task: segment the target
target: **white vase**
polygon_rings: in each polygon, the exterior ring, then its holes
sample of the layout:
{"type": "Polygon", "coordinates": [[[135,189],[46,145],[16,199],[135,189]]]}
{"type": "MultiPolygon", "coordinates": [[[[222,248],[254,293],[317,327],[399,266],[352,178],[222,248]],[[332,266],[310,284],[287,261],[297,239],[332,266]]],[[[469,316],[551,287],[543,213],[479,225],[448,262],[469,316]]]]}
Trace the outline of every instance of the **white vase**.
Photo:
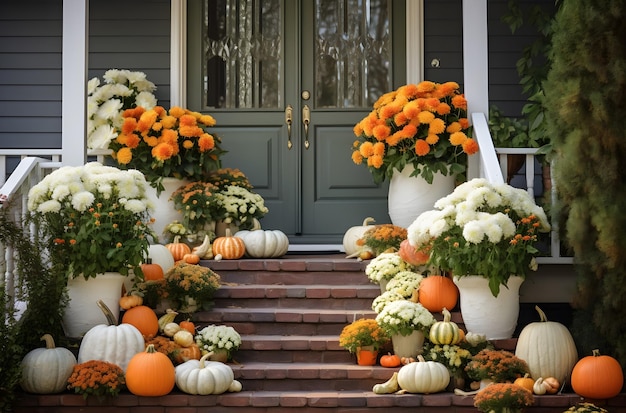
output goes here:
{"type": "Polygon", "coordinates": [[[519,276],[510,276],[506,286],[500,286],[500,291],[497,297],[494,297],[489,287],[487,278],[480,276],[466,276],[460,277],[454,276],[454,282],[459,289],[461,314],[467,331],[479,334],[485,334],[488,340],[511,338],[516,327],[519,313],[519,289],[524,279],[519,276]]]}
{"type": "Polygon", "coordinates": [[[425,337],[423,331],[416,330],[406,336],[395,334],[391,336],[394,354],[400,357],[410,357],[414,358],[423,352],[423,345],[425,337]]]}
{"type": "Polygon", "coordinates": [[[216,237],[222,237],[226,236],[226,232],[227,228],[230,232],[230,235],[233,236],[239,231],[240,227],[232,223],[226,223],[222,220],[218,220],[215,224],[215,233],[216,237]]]}
{"type": "Polygon", "coordinates": [[[421,176],[410,176],[414,169],[413,165],[408,165],[400,172],[395,169],[390,181],[388,195],[388,210],[391,220],[394,225],[406,228],[423,212],[433,209],[434,203],[441,198],[453,192],[455,184],[455,179],[454,175],[444,175],[440,173],[435,173],[431,185],[421,176]]]}
{"type": "Polygon", "coordinates": [[[190,181],[186,180],[169,177],[162,178],[162,184],[164,189],[157,197],[157,189],[149,185],[147,188],[147,196],[154,205],[154,210],[151,216],[155,221],[152,228],[161,240],[165,239],[163,236],[163,231],[167,225],[174,221],[182,222],[183,218],[182,212],[175,209],[174,203],[170,198],[173,192],[183,185],[190,183],[190,181]]]}
{"type": "Polygon", "coordinates": [[[117,272],[107,272],[102,274],[98,274],[95,278],[86,279],[81,275],[68,281],[68,292],[69,300],[63,316],[63,325],[66,336],[71,337],[81,337],[89,330],[93,327],[100,324],[107,324],[107,320],[104,314],[97,304],[97,300],[102,300],[112,312],[116,319],[118,319],[120,310],[119,304],[119,300],[122,294],[122,287],[127,277],[117,272]]]}

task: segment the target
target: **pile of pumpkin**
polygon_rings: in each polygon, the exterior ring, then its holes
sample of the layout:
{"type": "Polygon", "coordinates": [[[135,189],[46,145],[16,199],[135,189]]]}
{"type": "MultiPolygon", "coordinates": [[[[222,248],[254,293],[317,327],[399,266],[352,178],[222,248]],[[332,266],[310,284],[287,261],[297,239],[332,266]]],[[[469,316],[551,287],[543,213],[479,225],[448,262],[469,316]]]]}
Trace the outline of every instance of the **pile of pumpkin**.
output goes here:
{"type": "Polygon", "coordinates": [[[126,386],[131,393],[140,396],[161,396],[170,393],[175,386],[185,393],[200,395],[218,394],[241,391],[243,385],[235,379],[232,369],[225,363],[208,360],[212,353],[201,356],[201,352],[194,340],[195,325],[189,321],[174,323],[175,312],[169,311],[159,319],[151,308],[141,305],[139,301],[134,301],[135,305],[128,304],[128,299],[136,300],[142,297],[128,296],[121,299],[125,306],[132,305],[124,313],[121,324],[117,325],[115,318],[103,302],[98,303],[107,318],[108,323],[95,326],[88,331],[81,340],[77,359],[70,350],[62,347],[55,347],[53,338],[45,334],[46,348],[33,349],[23,359],[21,365],[22,374],[20,385],[27,392],[41,394],[59,393],[65,390],[69,379],[75,367],[92,360],[100,360],[115,364],[124,371],[126,386]]]}
{"type": "MultiPolygon", "coordinates": [[[[528,363],[530,373],[515,380],[514,384],[521,386],[535,395],[554,394],[562,391],[568,378],[574,392],[581,397],[600,400],[615,397],[620,393],[624,383],[623,372],[618,361],[610,356],[602,355],[595,349],[592,354],[579,360],[575,343],[568,329],[561,323],[548,321],[543,311],[536,306],[541,321],[527,324],[520,333],[514,355],[528,363]]],[[[401,367],[389,380],[373,387],[373,392],[378,394],[399,393],[419,393],[426,394],[440,392],[448,387],[450,380],[450,373],[444,364],[434,361],[425,361],[422,356],[418,356],[418,360],[402,359],[397,356],[389,354],[381,357],[381,365],[387,367],[401,367]]],[[[444,319],[431,325],[429,339],[434,344],[458,344],[463,340],[472,341],[481,340],[480,336],[469,332],[465,334],[454,322],[450,321],[450,313],[443,308],[444,319]]],[[[465,392],[456,388],[455,393],[462,395],[476,394],[478,390],[473,392],[465,392]]]]}
{"type": "Polygon", "coordinates": [[[239,259],[245,256],[252,258],[277,258],[286,254],[289,246],[289,240],[285,233],[279,230],[264,230],[259,227],[249,230],[240,230],[233,235],[229,229],[225,230],[225,235],[214,239],[212,243],[210,238],[207,234],[200,245],[193,248],[180,240],[180,236],[175,236],[173,241],[165,246],[171,253],[176,261],[182,261],[192,264],[198,264],[201,259],[230,260],[239,259]]]}

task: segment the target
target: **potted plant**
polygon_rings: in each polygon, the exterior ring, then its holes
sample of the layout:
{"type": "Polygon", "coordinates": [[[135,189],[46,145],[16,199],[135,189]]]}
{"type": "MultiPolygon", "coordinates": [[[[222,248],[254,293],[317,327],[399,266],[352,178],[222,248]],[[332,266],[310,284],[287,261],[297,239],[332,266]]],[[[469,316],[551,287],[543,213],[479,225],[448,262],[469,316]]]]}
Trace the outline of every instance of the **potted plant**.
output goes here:
{"type": "Polygon", "coordinates": [[[379,349],[389,341],[389,337],[383,328],[379,325],[377,321],[373,319],[362,318],[351,323],[343,328],[339,336],[339,344],[340,346],[357,355],[357,361],[359,365],[371,365],[375,364],[379,349]],[[361,351],[365,351],[365,354],[361,354],[361,351]]]}
{"type": "Polygon", "coordinates": [[[450,373],[451,381],[455,388],[463,388],[465,383],[466,374],[465,373],[465,368],[472,358],[472,353],[461,344],[429,344],[425,345],[424,358],[426,360],[430,360],[444,364],[450,373]]]}
{"type": "Polygon", "coordinates": [[[140,266],[148,252],[149,243],[153,236],[151,228],[151,206],[146,196],[147,183],[143,174],[135,170],[123,171],[117,168],[93,162],[79,167],[65,166],[52,172],[30,189],[28,196],[28,208],[37,224],[48,251],[51,265],[64,270],[68,285],[70,298],[65,314],[66,333],[71,337],[79,336],[92,326],[101,323],[102,313],[94,303],[101,298],[117,317],[119,313],[118,301],[121,294],[121,287],[129,273],[138,277],[142,275],[140,266]],[[69,318],[77,311],[80,318],[73,322],[69,318]],[[94,310],[92,315],[87,315],[86,310],[94,310]]]}
{"type": "Polygon", "coordinates": [[[352,159],[355,164],[366,164],[377,184],[390,178],[389,197],[389,214],[393,223],[406,228],[420,212],[430,208],[435,200],[453,190],[456,178],[463,181],[467,162],[467,156],[478,152],[477,142],[469,136],[469,122],[467,118],[467,103],[456,82],[437,83],[425,81],[418,84],[409,84],[385,94],[378,99],[369,115],[355,125],[354,132],[357,137],[352,148],[352,159]]]}
{"type": "Polygon", "coordinates": [[[408,300],[394,300],[387,303],[376,316],[376,321],[387,333],[391,337],[394,351],[395,354],[401,357],[415,357],[422,352],[425,334],[427,334],[430,328],[435,321],[433,315],[419,303],[408,300]]]}
{"type": "Polygon", "coordinates": [[[165,272],[163,286],[164,291],[162,297],[167,299],[171,308],[181,313],[192,313],[200,309],[209,310],[213,304],[212,300],[214,293],[220,288],[220,276],[209,268],[194,264],[190,264],[183,262],[178,262],[171,268],[165,272]]]}
{"type": "Polygon", "coordinates": [[[478,392],[474,399],[474,406],[478,408],[481,412],[490,413],[514,413],[521,412],[524,407],[532,406],[534,402],[534,398],[532,392],[518,385],[511,383],[496,383],[488,386],[478,392]]]}
{"type": "Polygon", "coordinates": [[[222,325],[210,325],[198,331],[195,337],[196,343],[200,348],[203,354],[213,352],[214,354],[209,357],[213,360],[225,362],[232,359],[232,355],[240,346],[242,342],[241,337],[237,331],[233,327],[222,325]]]}
{"type": "Polygon", "coordinates": [[[101,360],[91,360],[80,364],[76,364],[71,375],[68,380],[68,389],[82,395],[86,399],[91,395],[95,396],[100,400],[109,397],[116,397],[125,387],[125,374],[121,367],[115,364],[101,360]]]}
{"type": "Polygon", "coordinates": [[[219,191],[219,187],[210,182],[198,181],[194,181],[178,188],[172,193],[171,198],[176,209],[182,211],[182,222],[174,221],[166,226],[165,232],[174,235],[186,235],[189,240],[195,242],[201,242],[205,235],[209,235],[212,240],[215,236],[215,222],[219,213],[219,207],[217,194],[219,191]]]}
{"type": "Polygon", "coordinates": [[[387,283],[398,273],[404,271],[411,271],[415,269],[413,266],[407,263],[395,252],[386,252],[378,255],[369,262],[366,267],[365,272],[371,282],[379,285],[381,289],[381,292],[385,292],[387,283]]]}
{"type": "Polygon", "coordinates": [[[470,379],[478,381],[484,381],[501,383],[504,382],[512,382],[516,379],[530,373],[529,368],[526,362],[508,351],[485,348],[477,353],[467,364],[465,371],[470,379]]]}
{"type": "Polygon", "coordinates": [[[230,228],[233,235],[240,229],[248,230],[253,228],[258,225],[257,221],[265,215],[269,211],[264,203],[264,199],[259,195],[241,186],[231,184],[224,187],[216,194],[218,211],[217,214],[218,224],[216,227],[216,232],[218,236],[224,236],[225,232],[222,228],[230,228]],[[224,224],[223,227],[219,224],[224,224]]]}
{"type": "Polygon", "coordinates": [[[509,338],[513,332],[519,311],[518,289],[528,272],[537,268],[535,257],[540,252],[535,246],[540,232],[547,232],[550,228],[545,212],[526,191],[504,184],[493,184],[482,178],[477,178],[460,185],[450,194],[436,202],[433,210],[422,213],[408,228],[409,243],[419,249],[429,250],[429,264],[444,271],[451,272],[460,292],[461,308],[464,321],[469,331],[487,334],[488,339],[509,338]],[[475,296],[470,293],[475,291],[478,295],[486,291],[492,297],[475,296]],[[474,314],[467,312],[472,307],[483,311],[474,314]]]}
{"type": "Polygon", "coordinates": [[[359,254],[365,249],[371,252],[372,256],[374,257],[384,252],[397,252],[400,247],[400,243],[406,239],[407,235],[406,228],[401,227],[391,224],[382,224],[378,225],[374,225],[365,231],[357,243],[361,248],[357,254],[359,254]]]}

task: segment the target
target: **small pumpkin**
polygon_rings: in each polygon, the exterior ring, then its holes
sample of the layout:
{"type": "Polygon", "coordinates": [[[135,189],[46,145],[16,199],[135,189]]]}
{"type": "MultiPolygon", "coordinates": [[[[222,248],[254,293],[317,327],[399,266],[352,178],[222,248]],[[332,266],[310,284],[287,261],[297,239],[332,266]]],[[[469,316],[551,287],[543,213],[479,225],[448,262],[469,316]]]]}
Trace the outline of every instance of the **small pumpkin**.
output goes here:
{"type": "Polygon", "coordinates": [[[125,312],[122,318],[122,324],[130,324],[137,328],[146,339],[155,336],[159,330],[159,326],[158,319],[153,309],[144,305],[137,306],[130,309],[125,312]]]}
{"type": "Polygon", "coordinates": [[[443,391],[448,385],[450,381],[450,374],[446,366],[441,363],[433,361],[426,361],[420,354],[418,361],[407,364],[400,368],[398,372],[398,383],[400,388],[410,393],[419,393],[428,394],[443,391]]]}
{"type": "Polygon", "coordinates": [[[177,312],[173,310],[168,308],[165,313],[158,318],[158,327],[160,332],[164,332],[163,331],[166,325],[172,322],[174,322],[175,319],[178,314],[177,312]]]}
{"type": "Polygon", "coordinates": [[[179,364],[185,362],[189,360],[199,360],[202,356],[201,351],[198,345],[195,343],[191,345],[186,347],[181,347],[175,350],[171,356],[173,357],[175,362],[179,364]]]}
{"type": "Polygon", "coordinates": [[[119,307],[125,310],[128,310],[133,307],[139,306],[143,304],[143,299],[141,296],[131,293],[121,297],[119,300],[119,307]]]}
{"type": "Polygon", "coordinates": [[[176,332],[173,337],[174,342],[183,347],[187,347],[194,343],[194,338],[193,334],[186,330],[178,329],[180,330],[176,332]]]}
{"type": "Polygon", "coordinates": [[[240,238],[232,235],[230,230],[228,227],[225,232],[225,236],[216,238],[213,243],[213,252],[216,256],[220,255],[222,259],[230,260],[231,259],[238,259],[244,256],[245,252],[245,246],[244,241],[240,238]]]}
{"type": "Polygon", "coordinates": [[[257,229],[253,230],[246,230],[238,231],[235,235],[243,240],[245,247],[245,255],[254,258],[275,258],[283,256],[287,253],[289,246],[289,240],[286,234],[279,230],[268,230],[257,229]]]}
{"type": "Polygon", "coordinates": [[[401,365],[401,358],[397,355],[389,353],[386,355],[381,356],[380,360],[380,364],[381,366],[390,368],[397,367],[401,365]]]}
{"type": "Polygon", "coordinates": [[[191,321],[189,319],[187,320],[181,321],[179,324],[181,328],[186,330],[193,334],[195,334],[195,324],[191,321]]]}
{"type": "Polygon", "coordinates": [[[515,380],[514,383],[515,384],[528,390],[533,393],[533,388],[535,384],[535,382],[530,376],[527,372],[524,376],[525,377],[520,377],[515,380]]]}
{"type": "Polygon", "coordinates": [[[151,244],[148,248],[148,254],[146,258],[146,263],[148,258],[153,262],[151,263],[161,266],[163,272],[165,272],[171,268],[176,263],[169,249],[165,245],[159,244],[151,244]]]}
{"type": "Polygon", "coordinates": [[[179,324],[174,322],[172,322],[165,325],[162,331],[165,336],[169,337],[173,337],[181,328],[179,324]]]}
{"type": "Polygon", "coordinates": [[[173,390],[175,383],[175,368],[171,360],[164,354],[156,351],[153,344],[149,344],[144,352],[137,353],[129,362],[126,371],[126,385],[129,391],[134,394],[140,396],[162,396],[168,394],[173,390]]]}
{"type": "Polygon", "coordinates": [[[21,371],[20,386],[25,392],[40,394],[46,394],[59,393],[65,390],[68,378],[71,376],[73,368],[77,363],[76,358],[72,352],[66,348],[60,347],[55,347],[54,338],[49,334],[44,334],[41,338],[45,343],[45,348],[39,348],[31,350],[22,360],[20,367],[21,371]]]}
{"type": "Polygon", "coordinates": [[[158,264],[153,263],[152,258],[148,257],[146,260],[146,262],[140,265],[144,278],[144,280],[149,281],[157,281],[163,279],[164,275],[164,271],[162,267],[158,264]]]}
{"type": "Polygon", "coordinates": [[[438,275],[429,275],[420,282],[419,293],[419,303],[421,304],[432,313],[442,312],[443,308],[453,309],[457,303],[459,295],[458,288],[449,277],[438,275]]]}
{"type": "Polygon", "coordinates": [[[457,344],[460,340],[459,328],[457,324],[451,321],[451,313],[444,307],[442,312],[443,316],[443,321],[436,322],[431,326],[429,334],[429,339],[434,344],[446,345],[447,344],[457,344]]]}
{"type": "Polygon", "coordinates": [[[190,247],[186,244],[180,241],[180,235],[176,235],[171,243],[165,245],[172,255],[174,261],[178,261],[182,260],[185,254],[189,254],[192,252],[190,247]]]}
{"type": "Polygon", "coordinates": [[[189,264],[199,264],[200,260],[200,256],[196,254],[192,253],[187,253],[189,254],[185,254],[182,259],[183,261],[189,264]]]}
{"type": "Polygon", "coordinates": [[[82,363],[90,360],[101,360],[113,363],[125,369],[130,359],[136,354],[144,350],[144,339],[140,331],[134,326],[130,324],[123,324],[117,325],[117,320],[103,301],[99,300],[97,304],[106,316],[107,323],[94,326],[86,333],[81,342],[78,354],[78,363],[82,363]]]}
{"type": "Polygon", "coordinates": [[[415,247],[411,245],[408,239],[406,239],[401,242],[399,247],[398,254],[403,261],[410,264],[415,266],[419,266],[423,265],[427,263],[430,257],[429,252],[416,249],[415,247]]]}
{"type": "MultiPolygon", "coordinates": [[[[179,365],[175,368],[176,376],[176,385],[182,391],[189,394],[200,395],[221,394],[229,390],[234,380],[234,374],[230,366],[220,362],[209,361],[207,360],[212,353],[207,353],[199,360],[189,360],[179,365]]],[[[232,389],[241,388],[240,386],[234,387],[233,385],[232,389]]]]}
{"type": "Polygon", "coordinates": [[[549,321],[539,306],[534,306],[540,317],[540,322],[533,322],[525,326],[520,333],[514,354],[527,362],[532,377],[553,377],[562,382],[569,377],[574,366],[578,360],[578,355],[576,346],[572,336],[567,328],[561,323],[549,321]]]}
{"type": "Polygon", "coordinates": [[[361,250],[362,246],[357,243],[366,231],[371,228],[371,224],[375,223],[375,219],[371,217],[366,217],[363,221],[361,226],[354,226],[349,228],[344,234],[342,245],[347,255],[352,255],[356,253],[361,250]]]}
{"type": "Polygon", "coordinates": [[[590,356],[584,357],[577,362],[572,371],[570,382],[575,393],[583,397],[594,399],[606,399],[614,397],[620,393],[624,382],[623,373],[619,362],[613,357],[606,355],[601,355],[599,350],[595,349],[590,356]]]}

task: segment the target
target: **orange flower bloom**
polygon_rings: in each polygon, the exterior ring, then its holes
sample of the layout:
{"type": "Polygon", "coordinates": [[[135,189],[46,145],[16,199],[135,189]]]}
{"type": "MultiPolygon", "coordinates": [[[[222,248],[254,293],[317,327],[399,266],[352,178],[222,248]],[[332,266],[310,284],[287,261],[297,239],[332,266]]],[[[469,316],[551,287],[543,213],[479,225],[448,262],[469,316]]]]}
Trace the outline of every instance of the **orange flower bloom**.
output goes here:
{"type": "Polygon", "coordinates": [[[179,121],[181,126],[196,126],[197,124],[196,119],[193,115],[187,114],[180,116],[179,121]]]}
{"type": "Polygon", "coordinates": [[[435,119],[435,115],[431,112],[427,111],[423,111],[419,113],[418,118],[421,124],[428,124],[434,120],[435,119]]]}
{"type": "Polygon", "coordinates": [[[383,157],[385,153],[385,147],[384,143],[380,142],[378,142],[373,145],[373,155],[376,156],[380,156],[382,159],[382,155],[383,157]]]}
{"type": "Polygon", "coordinates": [[[383,165],[383,160],[382,156],[376,155],[374,155],[368,158],[368,166],[373,166],[373,167],[378,169],[379,168],[383,165]]]}
{"type": "Polygon", "coordinates": [[[121,130],[123,134],[132,134],[137,125],[137,120],[133,117],[128,117],[124,119],[124,121],[121,130]]]}
{"type": "Polygon", "coordinates": [[[377,126],[373,128],[373,135],[377,140],[382,141],[386,139],[390,134],[392,129],[388,126],[383,124],[377,126]]]}
{"type": "Polygon", "coordinates": [[[353,151],[352,154],[352,160],[355,164],[359,165],[362,163],[363,159],[363,157],[359,151],[353,151]]]}
{"type": "Polygon", "coordinates": [[[198,144],[200,152],[205,152],[211,150],[215,147],[215,141],[212,135],[208,134],[209,133],[205,133],[200,135],[198,142],[198,144]]]}
{"type": "Polygon", "coordinates": [[[478,152],[479,148],[477,141],[471,138],[469,138],[464,141],[462,145],[464,152],[470,155],[474,154],[478,152]]]}
{"type": "Polygon", "coordinates": [[[445,123],[442,119],[438,118],[434,118],[429,124],[429,129],[428,133],[431,134],[439,134],[444,132],[445,130],[445,123]]]}
{"type": "Polygon", "coordinates": [[[132,133],[127,135],[126,136],[126,141],[125,143],[127,147],[132,148],[137,148],[141,140],[137,134],[132,133]]]}
{"type": "Polygon", "coordinates": [[[160,143],[152,149],[151,153],[153,157],[160,161],[164,161],[171,158],[174,154],[174,150],[172,146],[166,143],[160,143]]]}
{"type": "Polygon", "coordinates": [[[364,157],[367,158],[373,155],[374,154],[374,150],[373,148],[374,144],[370,142],[365,142],[360,146],[359,150],[360,154],[364,157]]]}
{"type": "Polygon", "coordinates": [[[171,116],[173,116],[177,118],[179,118],[185,114],[185,110],[177,106],[173,106],[175,107],[170,108],[169,112],[171,116]]]}
{"type": "Polygon", "coordinates": [[[195,143],[190,140],[184,140],[183,142],[183,146],[185,149],[189,149],[193,148],[194,144],[195,143]]]}
{"type": "Polygon", "coordinates": [[[126,147],[120,149],[117,153],[117,160],[120,164],[125,165],[127,165],[132,159],[132,152],[130,148],[126,147]]]}
{"type": "Polygon", "coordinates": [[[422,139],[418,139],[415,144],[415,153],[419,156],[424,156],[429,153],[430,149],[430,147],[426,141],[422,139]]]}
{"type": "Polygon", "coordinates": [[[153,110],[150,110],[143,113],[139,119],[137,126],[137,130],[140,132],[146,132],[150,130],[157,117],[157,113],[153,110]]]}
{"type": "Polygon", "coordinates": [[[426,138],[426,142],[430,145],[435,145],[439,140],[439,136],[436,134],[429,134],[426,138]]]}
{"type": "Polygon", "coordinates": [[[462,145],[468,138],[467,137],[463,132],[456,132],[450,135],[450,143],[454,146],[462,145]]]}
{"type": "Polygon", "coordinates": [[[452,98],[452,105],[457,108],[460,109],[467,110],[467,102],[464,96],[462,95],[457,95],[452,98]]]}

